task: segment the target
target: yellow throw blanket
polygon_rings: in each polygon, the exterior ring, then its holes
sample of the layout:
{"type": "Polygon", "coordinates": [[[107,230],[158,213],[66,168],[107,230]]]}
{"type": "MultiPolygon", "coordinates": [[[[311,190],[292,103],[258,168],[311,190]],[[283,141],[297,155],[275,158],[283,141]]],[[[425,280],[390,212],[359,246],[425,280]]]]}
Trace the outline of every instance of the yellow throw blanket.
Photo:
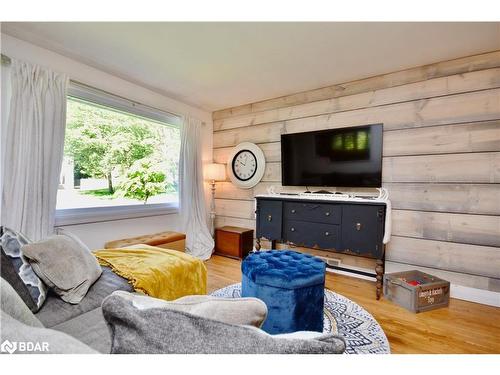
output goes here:
{"type": "Polygon", "coordinates": [[[144,245],[135,245],[124,248],[106,249],[97,250],[93,252],[101,265],[110,267],[115,273],[127,279],[137,292],[141,292],[153,297],[169,300],[173,300],[188,295],[201,295],[206,294],[207,269],[201,260],[179,251],[144,245]]]}

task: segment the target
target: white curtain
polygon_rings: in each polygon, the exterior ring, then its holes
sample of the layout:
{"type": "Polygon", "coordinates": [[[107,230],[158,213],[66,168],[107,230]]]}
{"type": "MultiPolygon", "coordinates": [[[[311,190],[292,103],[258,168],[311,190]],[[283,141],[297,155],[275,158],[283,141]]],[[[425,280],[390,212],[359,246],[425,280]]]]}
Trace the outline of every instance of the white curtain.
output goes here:
{"type": "Polygon", "coordinates": [[[12,60],[11,73],[11,102],[4,143],[5,149],[3,155],[2,224],[22,232],[30,239],[37,240],[45,237],[53,232],[58,184],[63,155],[66,112],[66,92],[68,80],[66,75],[53,72],[39,66],[12,60]]]}
{"type": "Polygon", "coordinates": [[[181,132],[181,147],[179,167],[180,197],[180,209],[183,225],[183,229],[186,235],[186,252],[203,260],[209,259],[214,248],[214,242],[207,224],[207,213],[203,185],[203,181],[201,151],[201,121],[191,117],[187,116],[184,120],[181,132]]]}

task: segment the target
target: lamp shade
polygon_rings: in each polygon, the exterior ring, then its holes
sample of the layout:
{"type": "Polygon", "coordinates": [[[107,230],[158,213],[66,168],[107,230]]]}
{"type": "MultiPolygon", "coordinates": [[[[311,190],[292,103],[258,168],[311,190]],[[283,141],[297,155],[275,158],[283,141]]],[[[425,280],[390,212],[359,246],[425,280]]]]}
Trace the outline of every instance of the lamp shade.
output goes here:
{"type": "Polygon", "coordinates": [[[225,164],[219,164],[213,163],[205,166],[204,175],[206,180],[209,180],[222,181],[226,180],[226,171],[225,164]]]}

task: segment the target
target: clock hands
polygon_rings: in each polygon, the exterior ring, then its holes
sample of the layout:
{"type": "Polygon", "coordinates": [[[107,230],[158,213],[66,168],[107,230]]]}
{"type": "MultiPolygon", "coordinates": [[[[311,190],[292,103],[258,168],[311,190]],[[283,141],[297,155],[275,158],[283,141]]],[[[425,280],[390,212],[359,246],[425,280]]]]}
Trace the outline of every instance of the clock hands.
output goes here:
{"type": "Polygon", "coordinates": [[[248,156],[246,156],[245,159],[245,163],[243,163],[240,159],[239,161],[241,165],[246,166],[246,163],[248,159],[248,156]]]}
{"type": "Polygon", "coordinates": [[[234,160],[234,171],[238,178],[242,179],[244,178],[248,178],[254,174],[256,169],[256,159],[246,153],[242,153],[234,160]]]}

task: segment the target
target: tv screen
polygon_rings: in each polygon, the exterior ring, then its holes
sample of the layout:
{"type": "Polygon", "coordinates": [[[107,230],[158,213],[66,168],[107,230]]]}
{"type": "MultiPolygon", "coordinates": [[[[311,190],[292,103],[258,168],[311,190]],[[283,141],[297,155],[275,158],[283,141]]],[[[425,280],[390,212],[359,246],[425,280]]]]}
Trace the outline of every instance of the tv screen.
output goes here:
{"type": "Polygon", "coordinates": [[[283,186],[377,187],[381,187],[382,161],[382,149],[383,127],[382,123],[362,126],[292,134],[281,135],[282,181],[283,186]]]}

